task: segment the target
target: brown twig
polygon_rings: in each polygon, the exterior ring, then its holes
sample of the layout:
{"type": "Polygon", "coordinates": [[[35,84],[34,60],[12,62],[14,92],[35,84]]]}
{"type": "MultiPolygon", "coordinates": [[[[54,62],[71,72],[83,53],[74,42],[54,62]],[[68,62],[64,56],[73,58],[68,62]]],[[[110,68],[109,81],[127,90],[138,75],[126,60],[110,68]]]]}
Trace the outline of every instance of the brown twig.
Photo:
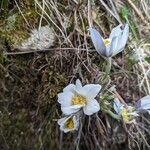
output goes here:
{"type": "Polygon", "coordinates": [[[90,0],[88,0],[88,19],[89,27],[92,27],[92,23],[91,10],[91,5],[90,0]]]}
{"type": "Polygon", "coordinates": [[[145,24],[145,19],[142,13],[135,5],[131,0],[127,0],[130,5],[135,11],[137,14],[141,19],[145,24]]]}
{"type": "Polygon", "coordinates": [[[53,48],[51,49],[47,49],[39,50],[35,50],[33,49],[27,50],[16,52],[5,52],[4,55],[20,55],[32,53],[43,52],[53,51],[64,50],[65,51],[66,50],[73,51],[71,50],[78,51],[87,51],[91,52],[96,50],[79,49],[77,48],[53,48]]]}
{"type": "Polygon", "coordinates": [[[122,103],[125,105],[127,105],[123,98],[121,97],[119,93],[115,90],[114,92],[116,96],[121,102],[122,103]]]}
{"type": "Polygon", "coordinates": [[[118,19],[118,16],[112,12],[112,11],[108,6],[103,0],[99,0],[101,3],[110,14],[121,24],[123,23],[121,21],[119,17],[118,19]]]}

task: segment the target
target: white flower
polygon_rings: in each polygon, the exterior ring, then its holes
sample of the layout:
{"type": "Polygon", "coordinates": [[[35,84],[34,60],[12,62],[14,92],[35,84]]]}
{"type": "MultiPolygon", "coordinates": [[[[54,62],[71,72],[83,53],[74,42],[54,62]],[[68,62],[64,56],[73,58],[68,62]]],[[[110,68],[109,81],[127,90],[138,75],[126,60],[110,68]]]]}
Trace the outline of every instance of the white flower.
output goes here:
{"type": "Polygon", "coordinates": [[[135,121],[134,118],[138,116],[139,116],[137,112],[136,112],[134,107],[122,104],[118,98],[115,98],[114,101],[114,109],[118,115],[122,117],[123,121],[128,124],[129,123],[131,123],[135,121]]]}
{"type": "Polygon", "coordinates": [[[83,87],[79,79],[76,82],[76,84],[70,84],[66,87],[63,90],[63,92],[58,94],[58,101],[61,105],[61,109],[62,111],[65,115],[69,115],[78,111],[82,108],[83,108],[84,113],[87,115],[91,115],[99,111],[100,110],[100,106],[96,99],[95,98],[99,92],[101,88],[102,87],[98,84],[88,84],[84,86],[83,87]]]}
{"type": "Polygon", "coordinates": [[[92,41],[97,52],[101,55],[105,57],[111,57],[115,55],[124,50],[125,45],[126,45],[129,34],[129,27],[127,23],[124,28],[125,29],[121,29],[122,24],[121,26],[121,24],[116,27],[112,29],[111,33],[108,39],[103,39],[99,32],[95,29],[93,28],[89,28],[90,33],[92,41]]]}
{"type": "Polygon", "coordinates": [[[150,115],[150,95],[146,96],[140,99],[136,104],[137,109],[140,113],[140,111],[144,111],[144,110],[148,112],[150,115]]]}
{"type": "Polygon", "coordinates": [[[77,115],[72,115],[74,116],[65,117],[58,120],[58,124],[60,125],[60,130],[66,133],[70,131],[77,130],[78,130],[79,124],[79,116],[77,115]]]}

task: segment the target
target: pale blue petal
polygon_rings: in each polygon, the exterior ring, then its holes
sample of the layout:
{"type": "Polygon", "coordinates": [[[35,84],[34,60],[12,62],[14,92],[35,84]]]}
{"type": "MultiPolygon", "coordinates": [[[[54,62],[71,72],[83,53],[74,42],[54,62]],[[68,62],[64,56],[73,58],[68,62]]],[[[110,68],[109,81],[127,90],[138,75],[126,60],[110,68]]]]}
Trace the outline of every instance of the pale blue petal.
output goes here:
{"type": "Polygon", "coordinates": [[[126,24],[121,37],[119,43],[118,48],[118,52],[117,53],[121,52],[122,51],[123,51],[128,39],[129,35],[129,26],[130,25],[126,24]]]}
{"type": "Polygon", "coordinates": [[[109,37],[110,40],[111,38],[111,40],[115,37],[119,36],[122,32],[121,27],[122,25],[121,24],[117,26],[118,27],[113,28],[109,37]]]}
{"type": "Polygon", "coordinates": [[[111,57],[112,55],[112,51],[113,53],[112,49],[113,50],[111,46],[111,44],[107,45],[106,46],[106,50],[104,54],[102,54],[106,57],[111,57]]]}
{"type": "Polygon", "coordinates": [[[115,98],[114,101],[114,106],[113,104],[114,109],[118,115],[119,113],[120,115],[121,109],[123,106],[123,105],[118,98],[115,98]]]}
{"type": "Polygon", "coordinates": [[[146,96],[140,99],[137,103],[137,109],[140,110],[146,110],[150,109],[150,95],[149,95],[147,96],[146,96]]]}
{"type": "Polygon", "coordinates": [[[106,48],[106,57],[110,57],[114,56],[115,51],[117,50],[118,40],[119,37],[113,37],[111,40],[111,41],[110,45],[107,45],[106,48]]]}
{"type": "Polygon", "coordinates": [[[112,54],[110,55],[114,56],[120,52],[118,48],[118,46],[120,43],[119,42],[121,37],[121,33],[119,36],[113,38],[111,44],[112,54]]]}
{"type": "Polygon", "coordinates": [[[95,29],[93,28],[89,28],[91,38],[95,48],[98,53],[103,56],[105,54],[106,48],[105,43],[104,45],[103,39],[99,32],[95,29]]]}

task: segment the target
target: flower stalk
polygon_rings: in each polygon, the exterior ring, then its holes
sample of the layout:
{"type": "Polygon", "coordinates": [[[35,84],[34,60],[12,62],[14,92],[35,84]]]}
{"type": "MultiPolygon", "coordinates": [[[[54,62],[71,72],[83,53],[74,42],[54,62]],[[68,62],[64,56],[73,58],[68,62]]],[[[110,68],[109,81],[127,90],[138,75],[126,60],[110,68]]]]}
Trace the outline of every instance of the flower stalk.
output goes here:
{"type": "Polygon", "coordinates": [[[106,61],[107,63],[105,69],[105,73],[103,78],[102,81],[105,81],[109,75],[111,70],[112,60],[111,56],[110,58],[109,56],[107,59],[106,57],[106,61]]]}
{"type": "Polygon", "coordinates": [[[119,115],[117,115],[111,111],[110,110],[106,110],[106,108],[104,111],[113,118],[119,121],[121,119],[119,115]]]}

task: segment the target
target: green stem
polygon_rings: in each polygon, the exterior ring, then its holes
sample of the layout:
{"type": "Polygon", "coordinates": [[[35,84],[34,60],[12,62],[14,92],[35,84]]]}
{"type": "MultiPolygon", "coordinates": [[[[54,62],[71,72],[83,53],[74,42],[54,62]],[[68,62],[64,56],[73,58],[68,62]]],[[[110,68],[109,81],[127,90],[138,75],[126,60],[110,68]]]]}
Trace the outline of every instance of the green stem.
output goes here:
{"type": "Polygon", "coordinates": [[[105,74],[102,80],[104,81],[109,75],[111,70],[112,60],[112,59],[113,58],[110,57],[106,58],[107,64],[105,70],[105,74]]]}
{"type": "Polygon", "coordinates": [[[112,112],[113,111],[107,110],[103,110],[113,118],[119,121],[120,120],[120,116],[117,115],[112,112]]]}

